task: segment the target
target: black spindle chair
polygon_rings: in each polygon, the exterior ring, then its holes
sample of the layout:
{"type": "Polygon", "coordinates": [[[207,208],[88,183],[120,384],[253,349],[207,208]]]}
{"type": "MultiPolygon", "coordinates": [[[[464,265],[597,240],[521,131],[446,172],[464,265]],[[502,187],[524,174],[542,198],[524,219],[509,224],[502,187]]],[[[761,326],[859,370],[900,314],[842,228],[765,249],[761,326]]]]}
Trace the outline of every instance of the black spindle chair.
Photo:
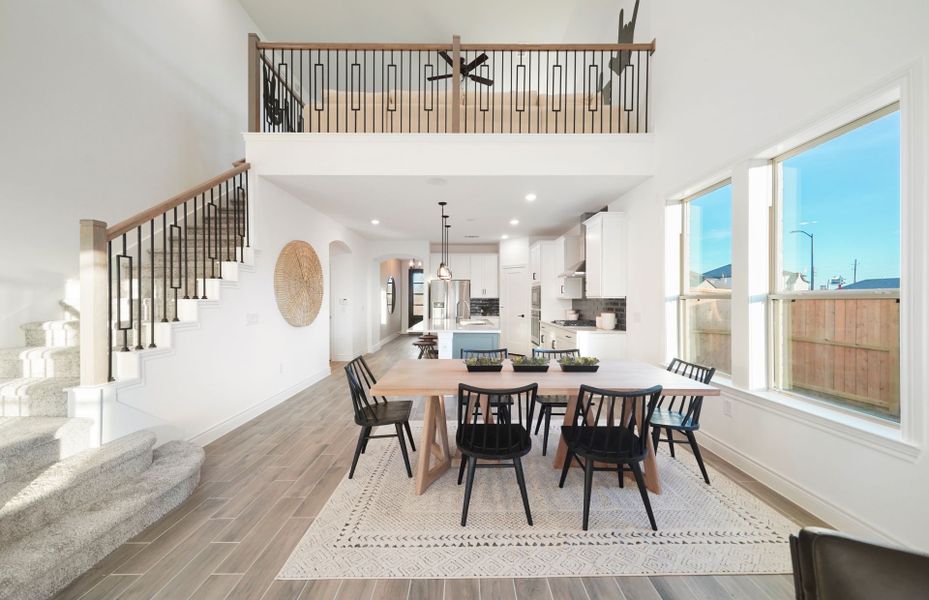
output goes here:
{"type": "Polygon", "coordinates": [[[562,426],[562,437],[568,449],[558,487],[563,487],[572,463],[575,459],[584,469],[584,487],[583,530],[588,528],[593,471],[617,471],[619,478],[619,486],[623,485],[624,466],[628,465],[636,480],[652,529],[658,531],[651,507],[640,464],[647,456],[647,442],[650,419],[661,393],[661,386],[626,392],[610,391],[582,385],[579,390],[576,407],[570,425],[562,426]],[[595,467],[596,462],[605,463],[616,467],[595,467]]]}
{"type": "Polygon", "coordinates": [[[508,358],[508,351],[505,347],[500,349],[485,350],[465,349],[460,349],[460,359],[477,358],[489,358],[503,360],[508,358]]]}
{"type": "MultiPolygon", "coordinates": [[[[679,431],[685,435],[694,454],[706,484],[710,482],[694,433],[699,427],[699,420],[704,396],[667,396],[660,399],[651,420],[652,427],[653,445],[656,451],[661,440],[668,443],[671,456],[675,458],[673,431],[679,431]],[[663,427],[668,438],[660,438],[660,432],[663,427]]],[[[703,366],[674,358],[666,370],[706,384],[710,383],[715,372],[715,368],[703,366]]]]}
{"type": "Polygon", "coordinates": [[[523,415],[528,409],[537,393],[538,385],[534,384],[512,389],[483,389],[459,383],[458,404],[458,426],[456,441],[462,455],[462,463],[467,466],[467,480],[462,511],[461,526],[466,525],[475,472],[476,468],[514,468],[519,486],[528,524],[533,525],[532,521],[521,458],[531,451],[531,439],[523,415]],[[476,408],[480,403],[488,404],[492,398],[506,398],[510,406],[510,418],[505,422],[488,423],[480,421],[476,408]],[[479,464],[478,460],[489,460],[494,462],[479,464]],[[512,464],[498,462],[510,460],[512,464]]]}
{"type": "Polygon", "coordinates": [[[360,455],[366,451],[368,439],[398,437],[408,476],[412,478],[412,473],[404,436],[404,430],[409,439],[412,451],[416,451],[409,423],[412,401],[394,401],[388,403],[386,398],[371,396],[371,402],[368,398],[368,392],[377,380],[361,355],[344,366],[350,389],[355,421],[362,429],[359,436],[348,479],[352,478],[360,455]],[[391,425],[395,426],[396,434],[384,435],[372,435],[372,428],[391,425]]]}
{"type": "MultiPolygon", "coordinates": [[[[545,427],[543,435],[543,442],[542,455],[546,456],[551,416],[564,416],[565,412],[553,412],[554,408],[567,408],[568,398],[564,396],[539,396],[530,408],[529,417],[530,427],[532,422],[536,406],[539,405],[540,410],[534,432],[537,436],[544,417],[545,427]]],[[[557,360],[567,357],[576,357],[581,355],[579,349],[570,349],[558,350],[539,348],[533,348],[532,353],[533,358],[540,357],[557,360]]]]}

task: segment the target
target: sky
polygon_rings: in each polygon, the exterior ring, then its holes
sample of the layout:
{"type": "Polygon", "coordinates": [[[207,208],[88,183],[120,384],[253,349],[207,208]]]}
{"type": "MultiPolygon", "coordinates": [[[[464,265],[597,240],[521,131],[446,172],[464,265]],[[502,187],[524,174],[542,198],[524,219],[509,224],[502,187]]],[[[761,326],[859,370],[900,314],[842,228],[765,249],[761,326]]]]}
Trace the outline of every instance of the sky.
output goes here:
{"type": "MultiPolygon", "coordinates": [[[[803,230],[814,236],[814,266],[817,289],[834,276],[843,276],[848,284],[853,282],[853,261],[858,260],[857,280],[900,276],[900,118],[898,110],[782,162],[783,269],[810,275],[810,238],[792,230],[803,230]]],[[[731,186],[728,185],[690,201],[690,271],[701,273],[731,263],[731,186]]]]}
{"type": "Polygon", "coordinates": [[[810,239],[802,234],[790,234],[794,230],[805,230],[814,236],[814,269],[817,289],[833,275],[843,275],[848,283],[853,283],[853,261],[859,260],[857,280],[900,276],[900,114],[896,111],[784,161],[782,175],[783,269],[809,274],[810,239]]]}

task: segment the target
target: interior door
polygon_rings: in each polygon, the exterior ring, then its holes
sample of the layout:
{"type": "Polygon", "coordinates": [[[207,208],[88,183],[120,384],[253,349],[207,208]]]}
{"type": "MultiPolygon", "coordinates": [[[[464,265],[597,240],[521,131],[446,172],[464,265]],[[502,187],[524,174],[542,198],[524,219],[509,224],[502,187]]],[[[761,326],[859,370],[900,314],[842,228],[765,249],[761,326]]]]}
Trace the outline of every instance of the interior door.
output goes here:
{"type": "Polygon", "coordinates": [[[531,285],[527,266],[504,268],[503,275],[503,295],[501,299],[501,328],[503,335],[503,341],[511,353],[527,355],[531,353],[531,285]]]}

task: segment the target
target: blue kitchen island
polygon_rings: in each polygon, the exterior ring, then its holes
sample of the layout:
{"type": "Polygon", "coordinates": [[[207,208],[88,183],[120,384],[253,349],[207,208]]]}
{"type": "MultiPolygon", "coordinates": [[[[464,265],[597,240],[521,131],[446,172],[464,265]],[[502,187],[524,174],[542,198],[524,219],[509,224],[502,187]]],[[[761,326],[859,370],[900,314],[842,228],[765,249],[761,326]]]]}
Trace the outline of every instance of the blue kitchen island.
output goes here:
{"type": "Polygon", "coordinates": [[[500,329],[497,317],[474,317],[474,318],[458,320],[426,319],[408,329],[408,333],[435,333],[438,339],[438,358],[443,359],[460,358],[461,349],[486,350],[500,349],[500,329]]]}

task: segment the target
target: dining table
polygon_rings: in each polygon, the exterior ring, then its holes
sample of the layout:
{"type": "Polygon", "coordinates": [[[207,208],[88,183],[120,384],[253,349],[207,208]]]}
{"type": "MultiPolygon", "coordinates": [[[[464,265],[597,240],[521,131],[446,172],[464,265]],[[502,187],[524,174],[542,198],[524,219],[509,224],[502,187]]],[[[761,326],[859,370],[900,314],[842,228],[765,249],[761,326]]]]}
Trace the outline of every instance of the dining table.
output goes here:
{"type": "MultiPolygon", "coordinates": [[[[508,389],[536,383],[539,396],[566,396],[568,404],[564,420],[564,425],[570,425],[575,412],[579,386],[586,385],[612,391],[634,391],[661,385],[661,396],[719,396],[719,389],[648,363],[632,360],[612,360],[600,362],[597,372],[565,372],[554,359],[547,372],[515,372],[509,360],[505,360],[501,372],[470,372],[461,359],[405,359],[397,362],[379,378],[370,391],[373,397],[423,397],[425,401],[423,424],[415,473],[415,494],[420,495],[450,468],[454,454],[450,446],[444,397],[458,394],[459,384],[492,389],[508,389]]],[[[650,435],[647,441],[648,454],[644,462],[644,477],[647,489],[653,493],[661,494],[661,484],[657,460],[650,435]]],[[[553,460],[553,468],[561,469],[567,453],[566,445],[560,438],[553,460]]],[[[486,408],[481,414],[490,415],[486,408]]]]}

